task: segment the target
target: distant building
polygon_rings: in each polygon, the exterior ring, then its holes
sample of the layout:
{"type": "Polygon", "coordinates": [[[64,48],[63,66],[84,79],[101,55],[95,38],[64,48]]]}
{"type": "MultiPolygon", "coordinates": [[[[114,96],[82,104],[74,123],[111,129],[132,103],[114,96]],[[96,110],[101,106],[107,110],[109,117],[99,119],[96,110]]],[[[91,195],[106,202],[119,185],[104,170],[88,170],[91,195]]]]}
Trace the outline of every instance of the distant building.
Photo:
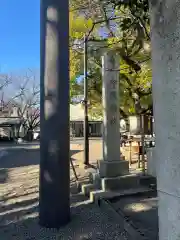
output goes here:
{"type": "MultiPolygon", "coordinates": [[[[77,104],[70,104],[70,121],[84,121],[84,108],[83,104],[79,103],[77,104]]],[[[98,119],[96,116],[96,118],[92,116],[89,113],[89,121],[101,121],[102,119],[102,117],[98,117],[98,119]]]]}
{"type": "Polygon", "coordinates": [[[39,122],[39,111],[38,113],[37,110],[38,109],[30,108],[24,106],[24,109],[20,109],[22,108],[17,104],[12,102],[7,103],[1,102],[0,105],[0,136],[19,137],[24,137],[24,136],[26,133],[27,129],[25,128],[24,127],[23,122],[24,124],[29,115],[28,114],[28,113],[33,116],[34,111],[37,112],[37,113],[37,115],[34,115],[34,117],[33,121],[35,125],[36,121],[39,122]]]}
{"type": "Polygon", "coordinates": [[[17,134],[17,130],[18,128],[21,124],[22,120],[19,116],[18,111],[18,109],[14,104],[10,103],[4,104],[6,103],[1,103],[0,110],[0,136],[3,137],[15,137],[17,134]]]}

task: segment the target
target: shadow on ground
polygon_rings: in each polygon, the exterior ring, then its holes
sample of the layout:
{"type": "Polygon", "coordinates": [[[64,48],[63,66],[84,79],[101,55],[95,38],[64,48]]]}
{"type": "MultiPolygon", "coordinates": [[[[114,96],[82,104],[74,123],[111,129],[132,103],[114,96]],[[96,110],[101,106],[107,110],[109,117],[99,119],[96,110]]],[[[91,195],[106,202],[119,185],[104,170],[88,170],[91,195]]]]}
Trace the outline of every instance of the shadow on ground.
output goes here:
{"type": "Polygon", "coordinates": [[[158,201],[157,194],[156,190],[151,192],[138,194],[139,195],[121,197],[121,198],[118,197],[111,200],[111,202],[118,213],[122,214],[126,219],[126,220],[130,222],[132,226],[144,236],[145,236],[145,239],[154,240],[160,239],[158,237],[158,201]]]}
{"type": "Polygon", "coordinates": [[[0,170],[0,184],[2,184],[6,182],[7,182],[8,178],[8,169],[3,168],[1,169],[0,170]]]}
{"type": "Polygon", "coordinates": [[[31,165],[35,165],[39,164],[40,154],[40,153],[39,149],[32,149],[24,148],[20,148],[5,156],[0,159],[0,168],[14,168],[27,166],[31,165]]]}
{"type": "MultiPolygon", "coordinates": [[[[23,148],[17,148],[14,152],[1,158],[0,161],[0,168],[6,169],[10,168],[23,167],[33,165],[39,165],[40,161],[40,151],[39,149],[23,148]]],[[[70,157],[77,153],[78,153],[82,150],[70,150],[70,157]]]]}
{"type": "MultiPolygon", "coordinates": [[[[9,205],[9,207],[1,208],[0,223],[0,235],[2,239],[21,239],[28,240],[33,239],[37,240],[46,239],[70,239],[74,240],[97,239],[115,239],[122,240],[126,239],[127,233],[123,231],[122,227],[114,222],[112,218],[111,220],[108,215],[100,211],[100,209],[95,205],[89,202],[84,198],[78,194],[71,196],[71,219],[70,223],[66,226],[58,230],[54,229],[46,229],[39,226],[38,221],[38,198],[27,200],[9,205]]],[[[7,204],[5,200],[4,205],[7,204]]]]}
{"type": "MultiPolygon", "coordinates": [[[[122,225],[116,222],[105,213],[100,210],[96,205],[90,203],[82,194],[78,193],[76,183],[71,177],[71,222],[66,226],[58,230],[41,228],[38,224],[38,216],[39,174],[39,170],[38,166],[40,157],[39,149],[29,149],[27,148],[22,151],[22,149],[15,154],[6,156],[0,160],[0,167],[4,168],[7,174],[9,170],[9,179],[7,183],[1,185],[2,187],[2,196],[0,202],[0,233],[1,239],[21,239],[25,240],[58,239],[70,239],[74,240],[97,239],[116,239],[121,240],[130,239],[125,236],[127,233],[122,229],[122,225]],[[76,189],[76,192],[72,189],[76,189]],[[25,168],[20,168],[25,166],[25,168]]],[[[71,156],[82,150],[72,150],[70,153],[71,156]]],[[[81,174],[81,181],[85,175],[81,174]]],[[[49,207],[54,208],[50,204],[49,207]]]]}

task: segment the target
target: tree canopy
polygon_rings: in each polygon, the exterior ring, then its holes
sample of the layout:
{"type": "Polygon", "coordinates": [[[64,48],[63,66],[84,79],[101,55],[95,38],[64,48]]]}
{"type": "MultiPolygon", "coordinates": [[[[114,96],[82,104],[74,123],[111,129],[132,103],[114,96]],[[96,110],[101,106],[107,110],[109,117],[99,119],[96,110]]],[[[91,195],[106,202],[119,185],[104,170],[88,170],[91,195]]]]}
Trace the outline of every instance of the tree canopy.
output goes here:
{"type": "MultiPolygon", "coordinates": [[[[83,93],[83,82],[77,81],[77,76],[83,75],[83,51],[82,46],[84,35],[93,42],[105,40],[108,48],[112,49],[118,53],[120,57],[120,110],[121,116],[125,117],[131,114],[151,113],[152,109],[151,84],[152,74],[150,62],[150,29],[148,5],[148,0],[139,0],[135,1],[129,0],[120,0],[100,1],[94,0],[90,1],[84,0],[70,0],[70,72],[71,86],[71,97],[83,93]]],[[[101,61],[101,47],[96,47],[95,42],[92,49],[89,46],[88,57],[88,80],[90,107],[89,109],[91,114],[95,116],[102,114],[101,98],[102,94],[101,61]]]]}

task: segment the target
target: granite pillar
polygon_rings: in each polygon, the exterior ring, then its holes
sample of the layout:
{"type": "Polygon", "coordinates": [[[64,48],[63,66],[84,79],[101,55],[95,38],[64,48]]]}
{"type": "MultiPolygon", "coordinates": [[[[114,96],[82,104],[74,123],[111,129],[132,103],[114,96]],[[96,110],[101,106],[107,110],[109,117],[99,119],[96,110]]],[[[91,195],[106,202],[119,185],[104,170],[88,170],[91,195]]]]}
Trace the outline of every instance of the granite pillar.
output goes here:
{"type": "Polygon", "coordinates": [[[161,1],[161,0],[154,1],[150,1],[151,31],[152,60],[153,78],[153,102],[154,110],[155,128],[156,144],[155,149],[156,161],[157,186],[159,201],[159,207],[158,211],[159,219],[159,240],[176,240],[180,239],[180,1],[170,0],[161,1]]]}
{"type": "Polygon", "coordinates": [[[115,52],[109,51],[104,54],[102,58],[102,75],[103,87],[102,91],[103,111],[103,160],[99,161],[100,169],[100,177],[105,178],[111,177],[110,178],[121,176],[129,173],[129,166],[128,162],[121,159],[120,156],[120,127],[119,104],[119,59],[115,52]]]}

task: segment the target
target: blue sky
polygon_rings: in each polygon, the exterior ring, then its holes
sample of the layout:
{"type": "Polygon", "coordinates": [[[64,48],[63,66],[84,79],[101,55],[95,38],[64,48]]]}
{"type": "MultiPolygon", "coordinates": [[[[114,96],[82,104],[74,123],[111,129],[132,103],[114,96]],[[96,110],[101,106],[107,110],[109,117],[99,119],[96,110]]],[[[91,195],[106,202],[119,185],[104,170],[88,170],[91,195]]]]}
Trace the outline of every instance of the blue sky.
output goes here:
{"type": "Polygon", "coordinates": [[[39,68],[40,60],[40,42],[39,38],[40,24],[40,0],[32,0],[28,1],[22,0],[1,0],[0,9],[0,72],[18,70],[30,68],[32,69],[39,68]]]}

